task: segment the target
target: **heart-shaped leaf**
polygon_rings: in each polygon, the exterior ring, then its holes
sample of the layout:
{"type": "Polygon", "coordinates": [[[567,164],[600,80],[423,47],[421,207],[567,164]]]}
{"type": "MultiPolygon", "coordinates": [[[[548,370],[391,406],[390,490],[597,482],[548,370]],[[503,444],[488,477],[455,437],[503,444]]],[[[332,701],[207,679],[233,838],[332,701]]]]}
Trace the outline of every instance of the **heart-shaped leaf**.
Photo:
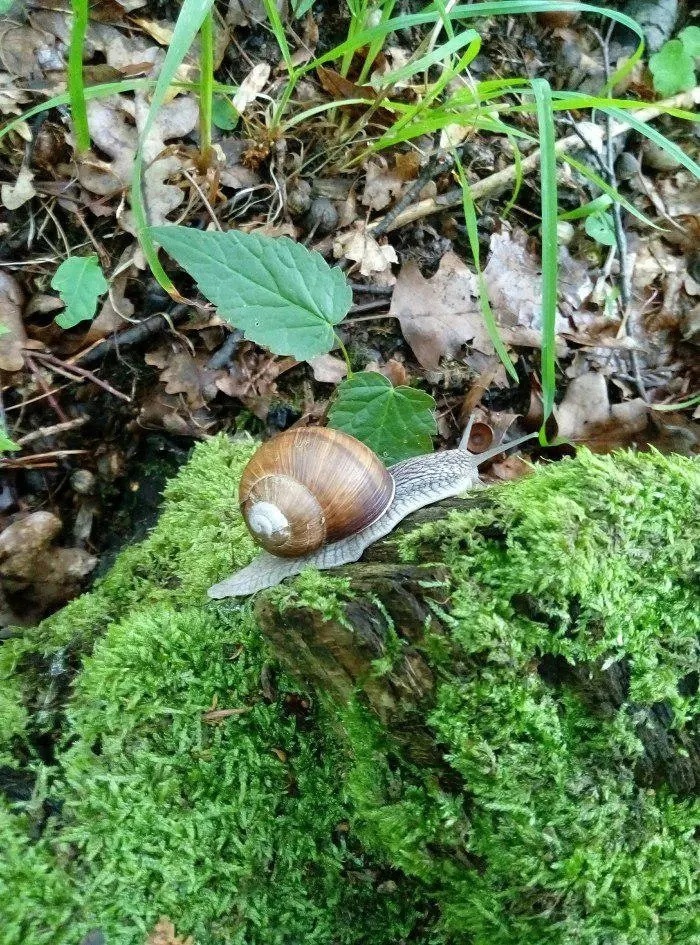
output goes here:
{"type": "Polygon", "coordinates": [[[56,323],[62,328],[67,329],[73,327],[83,320],[91,320],[95,314],[98,298],[109,289],[109,285],[102,272],[96,255],[68,257],[58,268],[51,281],[52,288],[57,289],[66,309],[56,319],[56,323]]]}
{"type": "Polygon", "coordinates": [[[299,360],[306,360],[329,351],[335,342],[333,326],[344,318],[352,303],[352,292],[341,269],[329,267],[323,257],[286,237],[276,238],[238,232],[204,232],[181,226],[152,227],[153,237],[196,281],[202,294],[214,304],[222,318],[244,331],[245,337],[279,355],[291,355],[299,360]]]}
{"type": "Polygon", "coordinates": [[[438,432],[434,414],[435,402],[428,393],[405,386],[393,387],[387,378],[378,373],[362,372],[343,382],[338,389],[338,396],[329,412],[329,425],[352,435],[373,449],[387,466],[412,456],[433,452],[432,436],[438,432]]]}

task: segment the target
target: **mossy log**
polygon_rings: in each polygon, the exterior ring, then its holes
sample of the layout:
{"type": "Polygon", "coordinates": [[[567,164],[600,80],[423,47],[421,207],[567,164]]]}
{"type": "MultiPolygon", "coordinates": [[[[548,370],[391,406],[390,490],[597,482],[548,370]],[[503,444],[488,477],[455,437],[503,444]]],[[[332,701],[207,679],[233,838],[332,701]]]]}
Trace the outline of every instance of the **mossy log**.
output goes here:
{"type": "Polygon", "coordinates": [[[700,940],[697,855],[700,608],[698,594],[698,464],[682,457],[589,454],[540,468],[524,479],[418,512],[356,565],[328,572],[309,571],[248,601],[208,601],[207,587],[249,562],[254,550],[235,503],[236,486],[254,443],[217,437],[203,444],[167,487],[159,523],[145,540],[126,549],[93,589],[35,628],[19,629],[0,645],[0,945],[74,945],[100,933],[112,945],[141,945],[161,915],[200,945],[297,945],[397,945],[685,945],[700,940]]]}
{"type": "MultiPolygon", "coordinates": [[[[347,581],[347,598],[340,611],[332,616],[304,605],[279,607],[263,596],[256,605],[256,615],[274,653],[292,675],[311,690],[329,695],[341,709],[359,695],[412,761],[437,761],[442,754],[425,722],[435,701],[436,674],[423,652],[427,627],[448,645],[449,629],[440,622],[439,611],[449,598],[449,569],[434,559],[434,548],[418,549],[412,564],[396,561],[396,542],[422,525],[444,524],[451,512],[485,509],[491,504],[486,493],[446,500],[412,514],[394,533],[368,549],[361,562],[335,570],[334,577],[347,581]],[[387,668],[378,674],[374,667],[386,664],[387,668]]],[[[649,786],[667,783],[676,793],[700,793],[700,740],[674,725],[674,713],[667,699],[645,706],[630,700],[630,664],[626,657],[603,666],[603,660],[572,663],[554,653],[539,653],[532,669],[551,686],[571,688],[594,715],[611,719],[623,708],[633,721],[644,749],[635,766],[638,783],[649,786]]],[[[516,603],[524,615],[535,620],[539,617],[535,596],[521,595],[516,603]]],[[[681,682],[680,691],[690,695],[698,691],[698,673],[691,669],[681,682]]],[[[491,538],[505,543],[507,534],[491,528],[491,538]]]]}

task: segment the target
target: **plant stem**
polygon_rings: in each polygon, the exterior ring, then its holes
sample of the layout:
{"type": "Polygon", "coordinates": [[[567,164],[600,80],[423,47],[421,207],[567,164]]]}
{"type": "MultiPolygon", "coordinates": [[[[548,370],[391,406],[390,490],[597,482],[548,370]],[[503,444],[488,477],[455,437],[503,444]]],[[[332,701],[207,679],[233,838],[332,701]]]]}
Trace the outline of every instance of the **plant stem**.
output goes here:
{"type": "Polygon", "coordinates": [[[347,370],[347,375],[348,379],[353,376],[353,372],[351,366],[349,355],[345,346],[340,336],[336,332],[335,336],[337,344],[345,361],[347,370]]]}

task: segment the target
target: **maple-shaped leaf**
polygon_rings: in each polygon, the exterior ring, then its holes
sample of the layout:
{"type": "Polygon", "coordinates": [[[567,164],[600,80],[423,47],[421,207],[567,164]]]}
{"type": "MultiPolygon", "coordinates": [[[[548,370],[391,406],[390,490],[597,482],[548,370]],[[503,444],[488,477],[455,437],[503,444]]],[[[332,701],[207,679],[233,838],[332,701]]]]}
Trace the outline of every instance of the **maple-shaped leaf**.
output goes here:
{"type": "Polygon", "coordinates": [[[51,287],[57,290],[66,308],[56,319],[56,323],[62,328],[68,329],[85,320],[92,320],[95,314],[98,298],[109,290],[109,285],[101,269],[96,255],[68,257],[58,268],[51,281],[51,287]]]}

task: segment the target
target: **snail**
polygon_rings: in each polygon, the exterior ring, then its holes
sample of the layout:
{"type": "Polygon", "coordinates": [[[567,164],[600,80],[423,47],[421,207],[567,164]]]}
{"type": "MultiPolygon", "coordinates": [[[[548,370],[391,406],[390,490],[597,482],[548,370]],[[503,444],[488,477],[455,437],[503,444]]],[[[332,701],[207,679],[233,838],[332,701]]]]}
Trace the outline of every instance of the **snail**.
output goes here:
{"type": "Polygon", "coordinates": [[[264,551],[247,566],[208,590],[213,599],[247,595],[271,586],[311,566],[323,570],[358,560],[368,546],[393,530],[402,519],[418,509],[466,491],[478,483],[478,466],[491,458],[536,436],[531,434],[475,455],[466,450],[470,429],[466,431],[457,449],[417,456],[387,468],[370,448],[347,434],[329,428],[303,428],[286,431],[259,447],[244,470],[239,487],[239,502],[248,529],[264,551]]]}

